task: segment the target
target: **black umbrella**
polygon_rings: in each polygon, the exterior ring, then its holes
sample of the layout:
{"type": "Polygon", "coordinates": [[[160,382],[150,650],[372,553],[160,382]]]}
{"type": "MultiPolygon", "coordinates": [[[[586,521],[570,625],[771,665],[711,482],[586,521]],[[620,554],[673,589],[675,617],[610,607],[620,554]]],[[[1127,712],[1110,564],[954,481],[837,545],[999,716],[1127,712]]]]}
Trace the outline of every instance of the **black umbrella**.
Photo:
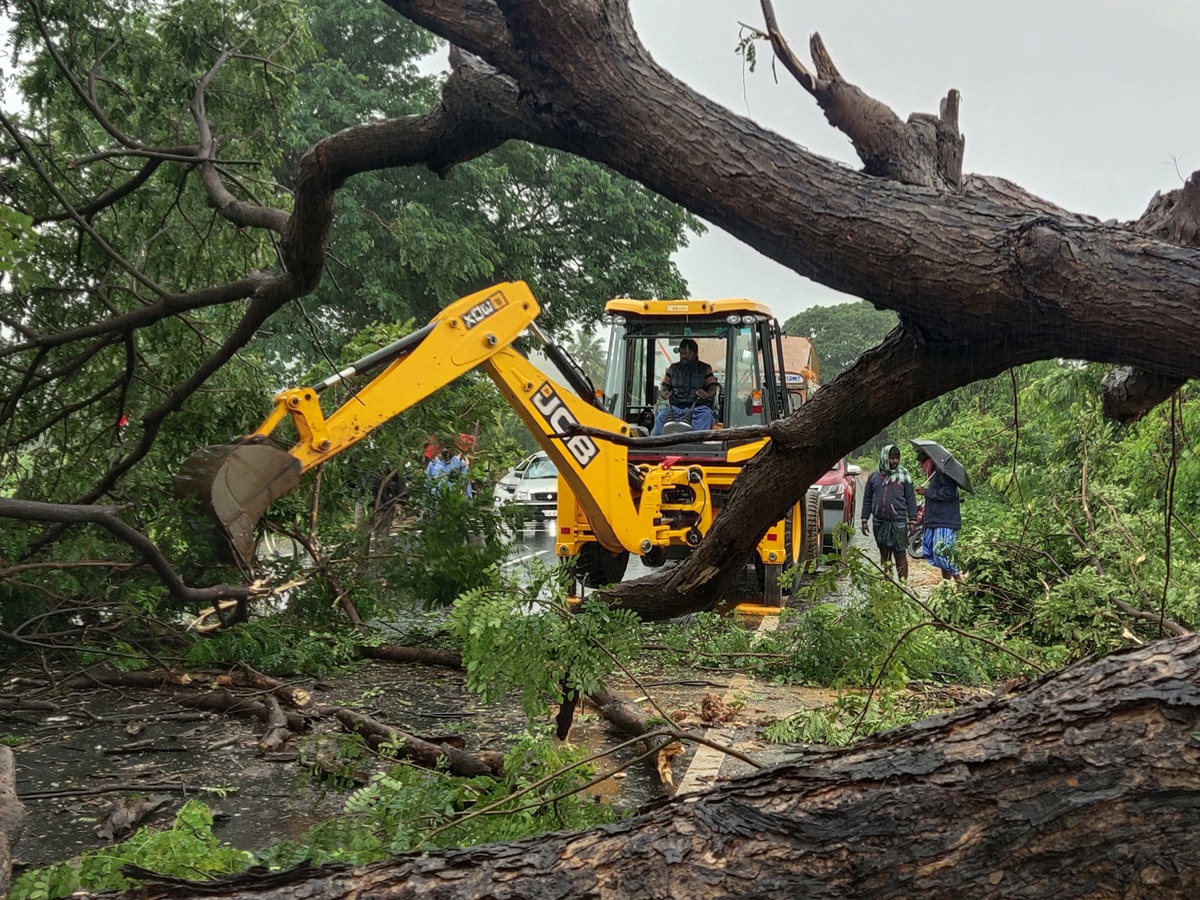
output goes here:
{"type": "Polygon", "coordinates": [[[911,439],[910,443],[919,451],[925,453],[933,462],[935,467],[953,480],[965,491],[973,492],[969,477],[964,467],[951,452],[938,443],[933,441],[921,439],[911,439]]]}

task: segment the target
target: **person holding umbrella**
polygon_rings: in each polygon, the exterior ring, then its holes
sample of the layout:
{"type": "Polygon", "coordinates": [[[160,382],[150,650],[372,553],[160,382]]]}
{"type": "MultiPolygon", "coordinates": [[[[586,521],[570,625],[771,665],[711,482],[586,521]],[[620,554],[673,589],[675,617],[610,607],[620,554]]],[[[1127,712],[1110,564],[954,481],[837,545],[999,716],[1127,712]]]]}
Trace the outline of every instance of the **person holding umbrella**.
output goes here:
{"type": "Polygon", "coordinates": [[[918,462],[928,478],[927,484],[916,487],[916,493],[924,496],[922,548],[926,559],[942,572],[943,581],[953,581],[957,586],[963,583],[963,573],[954,560],[957,534],[961,527],[959,486],[971,491],[970,481],[963,467],[952,454],[935,441],[911,440],[917,452],[918,462]]]}
{"type": "Polygon", "coordinates": [[[908,574],[907,547],[908,528],[915,528],[917,517],[917,505],[912,480],[907,471],[900,463],[900,449],[894,445],[887,445],[880,453],[878,469],[869,476],[863,496],[861,528],[863,535],[868,534],[868,523],[871,524],[885,574],[890,574],[893,562],[899,582],[906,583],[908,574]]]}

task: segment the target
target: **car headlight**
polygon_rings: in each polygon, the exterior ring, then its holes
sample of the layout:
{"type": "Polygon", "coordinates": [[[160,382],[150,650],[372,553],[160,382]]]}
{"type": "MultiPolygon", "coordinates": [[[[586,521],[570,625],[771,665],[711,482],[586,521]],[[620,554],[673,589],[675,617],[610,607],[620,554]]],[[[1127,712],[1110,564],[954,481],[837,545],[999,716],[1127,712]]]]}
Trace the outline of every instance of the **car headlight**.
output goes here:
{"type": "Polygon", "coordinates": [[[844,490],[844,486],[840,483],[826,485],[820,486],[820,493],[824,496],[828,496],[832,495],[841,496],[844,490]]]}
{"type": "Polygon", "coordinates": [[[515,499],[519,501],[527,502],[531,500],[531,492],[523,490],[518,490],[515,494],[515,499]]]}

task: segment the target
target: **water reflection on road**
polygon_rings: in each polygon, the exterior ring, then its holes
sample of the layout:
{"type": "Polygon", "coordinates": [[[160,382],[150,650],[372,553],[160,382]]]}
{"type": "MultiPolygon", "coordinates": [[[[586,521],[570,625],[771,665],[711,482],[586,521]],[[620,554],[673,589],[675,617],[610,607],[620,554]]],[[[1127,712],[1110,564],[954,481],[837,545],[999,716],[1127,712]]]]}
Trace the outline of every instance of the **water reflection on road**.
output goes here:
{"type": "MultiPolygon", "coordinates": [[[[556,519],[530,521],[516,531],[508,559],[503,565],[503,569],[506,574],[519,576],[521,571],[539,563],[549,568],[557,566],[558,558],[555,553],[556,519]]],[[[654,570],[644,566],[638,556],[631,555],[624,580],[632,580],[648,574],[654,570]]]]}

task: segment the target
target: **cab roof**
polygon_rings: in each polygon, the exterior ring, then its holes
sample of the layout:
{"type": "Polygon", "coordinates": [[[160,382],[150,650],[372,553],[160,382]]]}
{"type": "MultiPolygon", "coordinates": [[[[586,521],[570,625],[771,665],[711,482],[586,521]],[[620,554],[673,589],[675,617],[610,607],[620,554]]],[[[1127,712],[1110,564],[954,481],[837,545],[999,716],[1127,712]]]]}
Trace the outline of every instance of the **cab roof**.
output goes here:
{"type": "Polygon", "coordinates": [[[774,314],[767,306],[759,302],[743,298],[733,298],[713,300],[695,299],[653,300],[644,300],[628,298],[611,299],[605,306],[605,312],[611,314],[622,313],[629,315],[661,317],[688,316],[727,315],[731,313],[758,314],[773,318],[774,314]]]}

